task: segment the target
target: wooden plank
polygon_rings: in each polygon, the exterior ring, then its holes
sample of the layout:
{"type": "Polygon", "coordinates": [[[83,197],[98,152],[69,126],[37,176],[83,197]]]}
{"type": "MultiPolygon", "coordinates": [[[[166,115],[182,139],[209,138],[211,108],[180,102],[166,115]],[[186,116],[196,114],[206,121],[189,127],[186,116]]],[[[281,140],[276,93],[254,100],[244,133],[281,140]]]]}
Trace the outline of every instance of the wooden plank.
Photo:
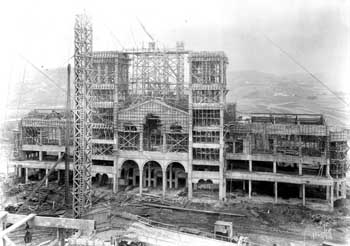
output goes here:
{"type": "MultiPolygon", "coordinates": [[[[75,229],[84,231],[85,232],[91,232],[95,230],[95,221],[93,220],[75,219],[67,218],[49,217],[39,216],[35,216],[32,220],[28,221],[28,225],[33,226],[50,227],[54,228],[75,229]]],[[[14,224],[15,223],[26,217],[26,215],[12,214],[9,213],[7,216],[6,222],[14,224]]]]}
{"type": "Polygon", "coordinates": [[[156,204],[150,203],[142,203],[143,205],[151,207],[162,208],[176,210],[192,212],[201,213],[212,214],[216,214],[229,216],[240,217],[246,217],[246,215],[240,214],[229,213],[216,211],[202,210],[192,209],[179,207],[173,206],[168,206],[156,204]]]}
{"type": "MultiPolygon", "coordinates": [[[[0,238],[9,233],[13,231],[22,225],[31,220],[37,215],[35,214],[31,214],[27,216],[24,215],[21,219],[20,219],[13,223],[13,225],[6,229],[1,232],[0,233],[0,238]]],[[[6,222],[7,221],[8,223],[8,219],[10,215],[10,214],[8,214],[6,222]]]]}

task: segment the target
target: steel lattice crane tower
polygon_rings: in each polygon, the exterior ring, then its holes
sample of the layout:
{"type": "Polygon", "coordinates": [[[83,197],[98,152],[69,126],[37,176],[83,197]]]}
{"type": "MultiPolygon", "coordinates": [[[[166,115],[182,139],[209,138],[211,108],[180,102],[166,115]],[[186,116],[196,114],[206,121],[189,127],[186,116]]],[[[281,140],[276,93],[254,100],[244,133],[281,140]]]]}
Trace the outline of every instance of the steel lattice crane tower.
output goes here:
{"type": "Polygon", "coordinates": [[[77,218],[81,217],[88,208],[91,207],[91,191],[92,193],[91,182],[92,152],[92,144],[91,140],[92,136],[92,126],[91,99],[92,73],[92,24],[90,19],[84,14],[82,15],[77,15],[76,18],[74,30],[74,66],[74,107],[74,139],[73,188],[73,208],[74,216],[77,218]]]}

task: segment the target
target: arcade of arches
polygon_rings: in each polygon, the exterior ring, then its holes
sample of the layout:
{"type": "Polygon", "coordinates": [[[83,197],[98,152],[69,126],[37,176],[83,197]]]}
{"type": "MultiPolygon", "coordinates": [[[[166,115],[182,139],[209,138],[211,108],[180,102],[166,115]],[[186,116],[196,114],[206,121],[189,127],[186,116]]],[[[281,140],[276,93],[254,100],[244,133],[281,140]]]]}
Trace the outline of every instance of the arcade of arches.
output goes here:
{"type": "Polygon", "coordinates": [[[169,164],[164,169],[157,161],[149,161],[144,164],[141,169],[136,161],[131,160],[127,160],[121,165],[118,184],[123,187],[130,186],[140,186],[140,194],[142,194],[142,189],[146,187],[156,189],[162,189],[163,197],[167,189],[181,189],[187,186],[187,174],[184,167],[181,163],[177,162],[173,162],[169,164]]]}

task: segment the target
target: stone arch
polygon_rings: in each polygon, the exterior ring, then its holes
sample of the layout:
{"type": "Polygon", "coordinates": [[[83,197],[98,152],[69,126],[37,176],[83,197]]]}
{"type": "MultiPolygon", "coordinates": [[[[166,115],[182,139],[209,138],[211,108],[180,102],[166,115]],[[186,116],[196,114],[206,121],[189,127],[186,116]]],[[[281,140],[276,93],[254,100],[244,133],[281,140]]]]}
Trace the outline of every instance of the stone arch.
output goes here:
{"type": "Polygon", "coordinates": [[[103,175],[102,173],[101,179],[100,186],[105,186],[109,184],[109,178],[107,174],[105,172],[103,175]]]}
{"type": "Polygon", "coordinates": [[[143,186],[150,187],[155,187],[160,186],[162,185],[163,177],[163,171],[162,166],[159,162],[155,161],[147,161],[143,164],[142,168],[143,182],[143,186]]]}
{"type": "Polygon", "coordinates": [[[171,189],[173,188],[177,189],[186,187],[187,185],[187,176],[186,172],[185,167],[182,163],[178,162],[171,162],[165,167],[166,169],[167,187],[171,189]]]}
{"type": "Polygon", "coordinates": [[[120,173],[119,178],[120,176],[119,183],[121,185],[127,186],[131,185],[135,186],[139,184],[139,179],[140,181],[139,174],[139,164],[134,160],[125,160],[121,165],[119,171],[120,173]]]}

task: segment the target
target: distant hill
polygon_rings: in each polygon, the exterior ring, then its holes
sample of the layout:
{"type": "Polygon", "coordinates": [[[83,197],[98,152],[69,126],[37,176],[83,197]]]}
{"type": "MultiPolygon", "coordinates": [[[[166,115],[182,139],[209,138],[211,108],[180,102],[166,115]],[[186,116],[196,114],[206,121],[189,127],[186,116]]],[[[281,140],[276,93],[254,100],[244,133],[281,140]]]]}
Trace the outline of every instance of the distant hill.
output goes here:
{"type": "MultiPolygon", "coordinates": [[[[307,74],[289,74],[281,76],[250,70],[245,71],[228,71],[227,75],[229,92],[227,98],[227,102],[237,102],[237,110],[244,112],[269,112],[292,113],[321,113],[326,115],[329,123],[343,126],[349,124],[350,114],[345,109],[344,105],[338,100],[328,91],[307,74]]],[[[65,92],[59,89],[44,76],[40,73],[36,73],[32,76],[25,79],[25,83],[18,83],[17,90],[17,96],[10,103],[10,108],[15,109],[20,105],[20,108],[42,108],[63,107],[65,103],[65,92]]],[[[47,69],[45,73],[57,83],[61,88],[66,89],[66,68],[47,69]]],[[[338,92],[340,96],[345,96],[343,92],[338,92]]]]}

